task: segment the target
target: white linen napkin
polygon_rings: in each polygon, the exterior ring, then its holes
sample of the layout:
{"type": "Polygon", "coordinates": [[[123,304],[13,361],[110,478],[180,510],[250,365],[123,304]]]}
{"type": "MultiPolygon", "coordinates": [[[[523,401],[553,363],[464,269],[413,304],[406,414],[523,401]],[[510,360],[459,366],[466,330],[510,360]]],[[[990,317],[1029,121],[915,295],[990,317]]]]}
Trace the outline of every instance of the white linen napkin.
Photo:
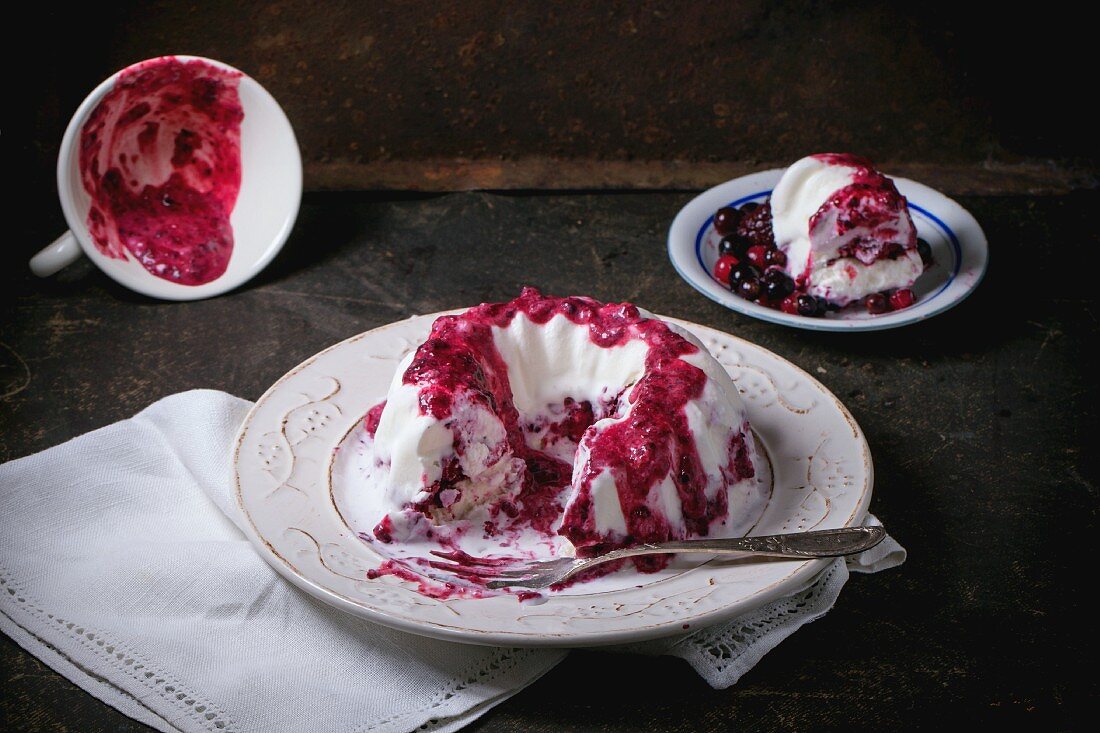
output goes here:
{"type": "MultiPolygon", "coordinates": [[[[461,728],[541,676],[566,656],[564,650],[491,648],[438,641],[382,627],[329,608],[283,581],[255,552],[233,522],[238,515],[231,494],[230,444],[251,404],[224,393],[198,389],[165,398],[131,418],[34,455],[0,465],[0,631],[80,687],[128,715],[161,731],[286,731],[351,730],[363,733],[415,730],[453,731],[461,728]]],[[[847,564],[837,561],[807,588],[736,621],[677,638],[618,648],[627,652],[680,655],[715,687],[728,687],[787,635],[831,609],[851,569],[872,572],[901,563],[905,551],[890,540],[847,564]]]]}

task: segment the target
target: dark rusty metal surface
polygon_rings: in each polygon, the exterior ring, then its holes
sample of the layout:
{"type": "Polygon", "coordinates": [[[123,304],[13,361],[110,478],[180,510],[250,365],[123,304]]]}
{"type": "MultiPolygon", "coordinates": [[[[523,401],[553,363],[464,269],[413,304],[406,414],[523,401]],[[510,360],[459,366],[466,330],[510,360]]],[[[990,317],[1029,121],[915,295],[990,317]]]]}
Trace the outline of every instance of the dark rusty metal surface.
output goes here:
{"type": "MultiPolygon", "coordinates": [[[[30,10],[41,18],[19,27],[29,44],[51,49],[13,79],[33,113],[26,131],[28,170],[48,171],[65,123],[86,93],[115,70],[145,58],[170,53],[202,54],[231,63],[257,78],[284,105],[301,141],[308,188],[409,190],[615,188],[702,188],[753,170],[781,166],[813,151],[851,151],[870,156],[893,173],[913,176],[950,193],[1031,193],[1095,185],[1099,147],[1089,118],[1053,79],[1072,79],[1091,67],[1090,44],[1077,37],[1092,25],[1075,23],[1071,13],[998,14],[997,24],[956,12],[951,3],[819,2],[791,0],[505,3],[330,2],[156,2],[30,10]]],[[[53,188],[44,176],[40,196],[53,188]]]]}
{"type": "MultiPolygon", "coordinates": [[[[285,252],[258,280],[236,293],[209,301],[179,304],[149,302],[115,286],[85,261],[50,281],[35,281],[25,270],[25,257],[63,227],[50,202],[26,213],[2,258],[7,276],[0,302],[0,460],[22,456],[132,414],[163,395],[194,387],[218,388],[253,400],[290,367],[339,339],[410,314],[511,297],[527,282],[553,293],[585,293],[607,299],[630,299],[650,309],[733,332],[791,359],[833,389],[860,421],[874,453],[877,480],[872,509],[912,554],[902,569],[852,579],[831,614],[795,633],[730,690],[712,691],[680,660],[580,652],[472,726],[475,731],[540,731],[926,729],[946,724],[1065,730],[1085,726],[1098,691],[1091,665],[1097,654],[1090,598],[1095,562],[1087,553],[1096,532],[1098,385],[1089,350],[1100,335],[1094,286],[1072,274],[1097,272],[1100,238],[1094,223],[1100,193],[1084,191],[1067,197],[963,198],[987,231],[993,255],[989,276],[972,297],[947,314],[893,332],[850,334],[805,333],[747,319],[708,301],[676,277],[665,256],[666,228],[688,193],[522,196],[474,193],[385,199],[352,193],[308,196],[297,228],[285,252]]],[[[0,639],[0,729],[106,731],[143,729],[56,675],[5,639],[0,639]]]]}

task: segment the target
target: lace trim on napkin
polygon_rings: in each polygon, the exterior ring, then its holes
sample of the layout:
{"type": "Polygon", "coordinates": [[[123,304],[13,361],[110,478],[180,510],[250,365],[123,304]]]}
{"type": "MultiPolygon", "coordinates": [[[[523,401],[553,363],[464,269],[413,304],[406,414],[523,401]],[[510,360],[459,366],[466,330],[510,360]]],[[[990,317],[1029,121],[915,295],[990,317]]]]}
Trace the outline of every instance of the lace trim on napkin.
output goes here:
{"type": "MultiPolygon", "coordinates": [[[[37,619],[42,627],[50,628],[62,636],[66,644],[76,644],[97,657],[114,670],[129,677],[208,730],[218,733],[228,733],[232,724],[225,714],[209,701],[189,692],[173,677],[159,670],[121,644],[114,641],[85,625],[49,613],[36,606],[15,582],[10,573],[0,570],[0,594],[4,593],[24,611],[37,619]]],[[[13,618],[12,621],[69,662],[94,677],[102,677],[53,641],[39,636],[13,618]]],[[[119,693],[130,696],[125,690],[111,683],[119,693]]],[[[163,717],[163,713],[153,710],[154,714],[163,717]]],[[[135,701],[145,706],[139,699],[135,701]]]]}
{"type": "Polygon", "coordinates": [[[720,689],[732,686],[766,654],[802,626],[823,617],[833,606],[850,574],[843,560],[837,558],[810,586],[799,592],[768,604],[740,618],[734,623],[719,624],[702,630],[677,643],[664,653],[683,658],[714,687],[720,689]]]}
{"type": "MultiPolygon", "coordinates": [[[[411,717],[415,717],[443,706],[470,687],[483,684],[493,679],[504,675],[538,651],[533,649],[501,648],[490,658],[480,662],[445,688],[437,692],[424,707],[395,716],[378,721],[373,721],[355,728],[356,733],[365,733],[385,727],[411,717]]],[[[429,731],[443,724],[449,723],[448,716],[444,714],[440,717],[433,717],[416,730],[429,731]]]]}
{"type": "MultiPolygon", "coordinates": [[[[724,689],[733,685],[765,655],[802,626],[823,617],[834,605],[851,572],[874,573],[901,565],[907,557],[906,549],[888,535],[879,545],[857,556],[836,559],[805,588],[768,604],[735,620],[705,628],[688,636],[671,639],[658,646],[636,645],[623,650],[646,654],[666,654],[683,658],[715,689],[724,689]]],[[[864,526],[882,526],[875,515],[868,514],[863,522],[864,526]]]]}

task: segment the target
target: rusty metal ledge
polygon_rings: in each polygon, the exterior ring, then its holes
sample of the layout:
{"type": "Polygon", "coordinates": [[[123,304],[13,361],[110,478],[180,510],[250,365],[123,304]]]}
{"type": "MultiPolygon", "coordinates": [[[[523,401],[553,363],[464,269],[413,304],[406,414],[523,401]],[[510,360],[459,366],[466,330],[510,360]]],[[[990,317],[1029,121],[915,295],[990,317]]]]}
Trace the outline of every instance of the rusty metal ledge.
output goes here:
{"type": "MultiPolygon", "coordinates": [[[[312,190],[403,190],[418,191],[501,190],[701,190],[744,174],[786,166],[791,161],[713,162],[673,161],[603,161],[526,157],[512,160],[468,159],[439,159],[355,162],[315,162],[306,164],[306,186],[312,190]]],[[[1099,187],[1096,171],[1039,161],[1017,163],[945,164],[880,161],[880,167],[889,174],[918,180],[951,195],[1049,195],[1099,187]]]]}

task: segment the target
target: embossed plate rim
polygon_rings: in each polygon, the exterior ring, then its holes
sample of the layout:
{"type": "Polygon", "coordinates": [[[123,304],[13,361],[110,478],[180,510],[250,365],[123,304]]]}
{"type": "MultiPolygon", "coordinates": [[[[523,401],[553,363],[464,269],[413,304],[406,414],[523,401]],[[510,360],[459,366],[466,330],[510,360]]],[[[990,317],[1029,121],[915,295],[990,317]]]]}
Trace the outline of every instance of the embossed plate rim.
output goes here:
{"type": "MultiPolygon", "coordinates": [[[[683,632],[684,623],[696,629],[737,616],[805,586],[828,564],[828,560],[783,561],[781,567],[790,571],[768,585],[739,596],[726,598],[733,588],[724,584],[697,599],[707,601],[702,612],[692,615],[663,615],[653,608],[678,594],[667,595],[628,615],[630,619],[575,616],[556,621],[553,614],[539,612],[577,608],[590,602],[595,595],[553,596],[542,606],[522,605],[512,597],[478,600],[425,601],[417,606],[442,605],[457,617],[445,623],[421,617],[418,613],[404,614],[395,611],[395,604],[368,604],[327,586],[323,579],[303,571],[285,557],[257,526],[245,500],[245,491],[258,490],[259,486],[248,487],[242,476],[242,450],[248,438],[255,433],[255,442],[267,435],[256,420],[270,400],[275,400],[293,379],[305,374],[320,360],[338,350],[347,350],[350,357],[364,340],[381,339],[392,334],[409,343],[400,333],[402,328],[415,329],[444,313],[436,313],[402,320],[351,337],[319,352],[290,370],[259,398],[245,419],[235,441],[234,456],[235,490],[238,507],[245,519],[243,530],[262,557],[284,577],[309,594],[341,610],[400,630],[447,640],[490,645],[531,646],[592,646],[640,641],[683,632]],[[493,628],[472,628],[454,608],[470,609],[469,604],[486,604],[483,608],[501,611],[501,602],[511,602],[514,619],[493,616],[493,628]],[[560,629],[532,631],[520,628],[521,620],[534,615],[549,618],[542,623],[559,623],[560,629]],[[575,628],[583,622],[597,628],[575,628]]],[[[723,339],[788,369],[792,376],[839,413],[851,431],[842,436],[857,460],[862,459],[863,485],[852,490],[853,498],[844,505],[851,510],[842,523],[831,521],[828,526],[848,526],[862,522],[868,508],[873,484],[873,466],[869,448],[858,424],[841,402],[815,378],[789,361],[757,345],[716,329],[669,317],[659,316],[719,345],[723,339]]],[[[392,585],[370,586],[374,592],[414,594],[410,584],[400,582],[392,585]]],[[[683,586],[695,582],[691,571],[651,585],[659,587],[673,582],[683,586]]],[[[737,572],[737,568],[710,567],[710,573],[696,574],[701,581],[708,574],[713,587],[715,577],[737,572]]],[[[287,418],[296,410],[327,400],[331,396],[290,409],[281,417],[280,433],[285,439],[287,418]]],[[[646,585],[637,590],[613,591],[597,595],[614,598],[645,594],[646,585]]],[[[324,546],[307,533],[303,533],[315,544],[318,561],[330,572],[337,573],[325,563],[324,546]]],[[[761,372],[771,381],[771,376],[749,358],[745,364],[761,372]]],[[[280,517],[285,534],[291,532],[294,523],[280,517]]],[[[808,414],[817,408],[811,404],[804,415],[787,419],[814,419],[808,414]]],[[[360,551],[364,544],[352,535],[348,540],[360,551]]],[[[329,488],[325,477],[325,486],[316,490],[328,497],[329,488]]],[[[831,519],[829,507],[818,523],[831,519]]],[[[356,578],[356,583],[383,583],[383,578],[374,582],[356,578]]],[[[325,463],[322,472],[327,476],[332,459],[325,463]]],[[[318,375],[318,379],[329,379],[340,382],[332,375],[318,375]]],[[[336,408],[343,420],[337,425],[348,425],[348,419],[336,408]]],[[[791,392],[801,389],[798,384],[786,388],[791,392]]],[[[361,419],[361,415],[354,415],[351,425],[361,419]]],[[[319,506],[310,506],[311,511],[320,512],[319,506]]],[[[831,413],[825,417],[835,421],[836,415],[831,413]]],[[[346,428],[335,431],[344,436],[346,428]]],[[[773,381],[780,404],[778,386],[773,381]]],[[[797,412],[786,406],[792,415],[797,412]]],[[[446,313],[462,312],[458,309],[446,313]]]]}

